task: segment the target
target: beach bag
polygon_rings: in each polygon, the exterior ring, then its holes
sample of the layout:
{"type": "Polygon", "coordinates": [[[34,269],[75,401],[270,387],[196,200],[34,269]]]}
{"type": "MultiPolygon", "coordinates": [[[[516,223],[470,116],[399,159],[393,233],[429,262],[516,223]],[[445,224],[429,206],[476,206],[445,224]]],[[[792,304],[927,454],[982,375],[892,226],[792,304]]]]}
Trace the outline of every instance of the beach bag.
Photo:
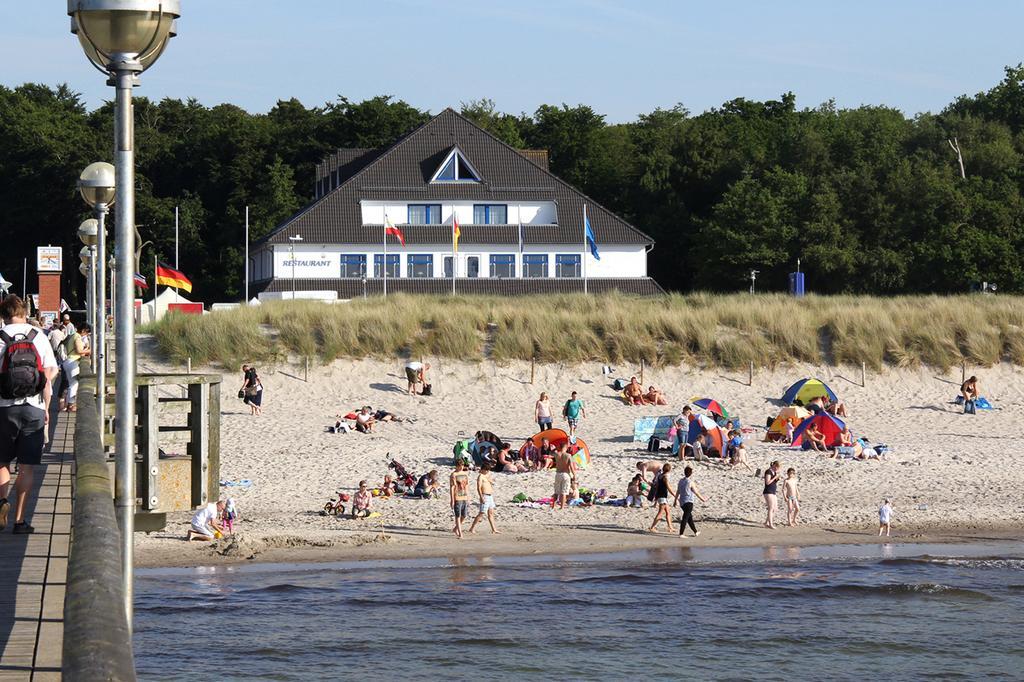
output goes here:
{"type": "Polygon", "coordinates": [[[42,360],[33,342],[39,330],[32,329],[28,335],[19,334],[12,338],[6,331],[0,331],[0,338],[6,346],[0,367],[0,397],[7,399],[21,399],[36,395],[42,392],[46,384],[46,377],[43,369],[42,360]]]}
{"type": "Polygon", "coordinates": [[[615,391],[620,391],[624,390],[628,383],[625,379],[618,378],[613,381],[612,385],[615,391]]]}
{"type": "Polygon", "coordinates": [[[660,439],[655,436],[650,436],[647,446],[647,451],[652,453],[659,452],[661,448],[661,444],[660,439]]]}
{"type": "Polygon", "coordinates": [[[240,388],[237,395],[238,399],[243,399],[245,396],[245,390],[240,388]]]}
{"type": "Polygon", "coordinates": [[[976,415],[976,406],[974,400],[966,400],[964,403],[964,414],[969,414],[976,415]]]}
{"type": "Polygon", "coordinates": [[[421,395],[426,396],[432,396],[432,384],[424,384],[421,391],[421,395]]]}

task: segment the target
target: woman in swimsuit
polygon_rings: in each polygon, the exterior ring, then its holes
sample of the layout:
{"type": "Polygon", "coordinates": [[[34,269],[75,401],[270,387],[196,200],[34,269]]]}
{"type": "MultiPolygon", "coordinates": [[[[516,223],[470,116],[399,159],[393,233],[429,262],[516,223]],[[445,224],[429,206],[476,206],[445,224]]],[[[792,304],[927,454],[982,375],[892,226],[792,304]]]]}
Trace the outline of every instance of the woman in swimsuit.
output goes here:
{"type": "Polygon", "coordinates": [[[779,474],[780,464],[777,460],[772,462],[770,466],[764,473],[764,482],[763,495],[766,505],[767,512],[764,527],[774,529],[774,518],[776,507],[777,486],[780,478],[779,474]]]}

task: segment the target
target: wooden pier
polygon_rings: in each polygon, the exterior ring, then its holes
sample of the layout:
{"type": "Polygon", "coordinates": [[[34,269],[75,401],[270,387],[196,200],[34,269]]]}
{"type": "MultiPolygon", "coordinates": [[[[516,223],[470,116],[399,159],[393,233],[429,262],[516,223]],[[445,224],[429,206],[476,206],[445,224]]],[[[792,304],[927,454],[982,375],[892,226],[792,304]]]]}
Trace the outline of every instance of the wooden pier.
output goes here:
{"type": "Polygon", "coordinates": [[[26,518],[35,529],[33,535],[13,535],[11,531],[14,523],[14,495],[12,482],[10,500],[12,504],[7,527],[0,535],[0,682],[56,680],[61,678],[64,625],[64,606],[72,515],[72,503],[74,414],[54,413],[49,426],[50,441],[44,454],[41,466],[35,468],[35,481],[27,503],[26,518]]]}

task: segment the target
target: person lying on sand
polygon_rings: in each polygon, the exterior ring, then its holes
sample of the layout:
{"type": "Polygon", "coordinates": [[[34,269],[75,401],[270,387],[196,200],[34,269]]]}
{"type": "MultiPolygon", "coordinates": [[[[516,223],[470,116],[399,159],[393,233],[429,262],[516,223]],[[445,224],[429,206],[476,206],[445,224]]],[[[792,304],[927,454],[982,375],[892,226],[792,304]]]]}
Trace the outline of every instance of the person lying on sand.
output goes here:
{"type": "Polygon", "coordinates": [[[627,403],[631,405],[646,405],[647,403],[642,387],[634,375],[623,391],[627,403]]]}
{"type": "Polygon", "coordinates": [[[832,401],[825,397],[823,399],[825,406],[825,410],[830,414],[837,417],[847,417],[849,416],[844,402],[837,399],[836,401],[832,401]]]}
{"type": "Polygon", "coordinates": [[[651,385],[648,390],[648,391],[643,397],[648,404],[657,405],[668,405],[668,401],[664,394],[655,387],[656,386],[651,385]]]}

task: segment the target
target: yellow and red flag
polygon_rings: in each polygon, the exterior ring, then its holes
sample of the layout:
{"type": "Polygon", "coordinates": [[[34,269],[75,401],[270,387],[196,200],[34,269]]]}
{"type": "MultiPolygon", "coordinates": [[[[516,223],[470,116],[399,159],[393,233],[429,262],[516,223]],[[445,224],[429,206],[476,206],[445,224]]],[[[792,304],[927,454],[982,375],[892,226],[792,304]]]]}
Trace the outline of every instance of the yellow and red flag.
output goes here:
{"type": "Polygon", "coordinates": [[[155,284],[186,290],[185,291],[191,293],[192,289],[192,283],[185,275],[178,271],[163,264],[158,264],[156,270],[155,284]]]}
{"type": "Polygon", "coordinates": [[[461,234],[460,227],[458,222],[457,217],[453,216],[453,251],[458,252],[458,244],[461,234]]]}

